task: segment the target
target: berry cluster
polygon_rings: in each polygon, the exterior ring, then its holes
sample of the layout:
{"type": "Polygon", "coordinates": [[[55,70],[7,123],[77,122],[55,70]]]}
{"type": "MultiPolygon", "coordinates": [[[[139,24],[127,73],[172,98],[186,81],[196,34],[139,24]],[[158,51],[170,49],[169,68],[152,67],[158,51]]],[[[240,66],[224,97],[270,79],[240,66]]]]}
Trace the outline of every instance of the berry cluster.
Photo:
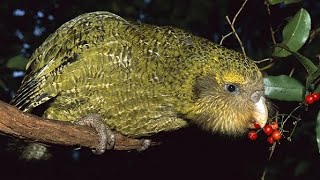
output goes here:
{"type": "MultiPolygon", "coordinates": [[[[267,125],[263,128],[263,132],[268,136],[267,141],[271,144],[275,143],[274,142],[278,141],[282,138],[282,134],[281,133],[278,129],[278,123],[276,122],[271,122],[271,123],[267,125]]],[[[251,140],[256,140],[258,138],[258,134],[256,133],[261,130],[259,130],[257,131],[253,130],[249,132],[248,137],[251,140]]],[[[254,122],[254,126],[256,129],[260,129],[261,128],[259,124],[255,123],[254,122]]]]}
{"type": "Polygon", "coordinates": [[[320,93],[311,93],[313,94],[308,94],[305,98],[305,102],[310,105],[311,104],[312,104],[320,100],[320,93]]]}

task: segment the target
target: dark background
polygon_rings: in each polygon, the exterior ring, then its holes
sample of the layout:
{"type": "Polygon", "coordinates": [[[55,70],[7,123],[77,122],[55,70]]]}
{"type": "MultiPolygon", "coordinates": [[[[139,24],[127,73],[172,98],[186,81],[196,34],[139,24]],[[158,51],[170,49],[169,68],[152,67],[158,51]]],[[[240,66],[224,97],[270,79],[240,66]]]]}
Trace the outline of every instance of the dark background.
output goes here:
{"type": "MultiPolygon", "coordinates": [[[[250,142],[246,137],[234,138],[210,134],[200,131],[196,126],[166,134],[161,134],[155,137],[164,143],[159,146],[153,147],[144,152],[111,151],[99,156],[93,155],[89,150],[84,148],[75,152],[70,148],[54,146],[50,149],[54,157],[48,160],[27,162],[18,158],[19,154],[7,150],[8,137],[0,136],[0,179],[64,179],[69,178],[76,179],[171,179],[176,178],[183,179],[187,178],[206,179],[259,179],[266,167],[267,173],[266,179],[320,179],[320,161],[315,136],[315,112],[320,106],[316,106],[307,112],[303,112],[303,121],[299,124],[291,142],[284,140],[277,147],[270,163],[268,160],[270,146],[266,141],[266,137],[261,137],[258,141],[250,142]]],[[[5,0],[0,3],[0,77],[6,86],[0,88],[0,99],[9,102],[18,87],[24,72],[6,68],[6,61],[12,57],[20,54],[28,58],[32,53],[45,39],[49,35],[65,22],[83,13],[100,10],[112,12],[130,20],[159,25],[169,25],[181,28],[216,42],[220,41],[221,37],[231,31],[225,19],[226,15],[233,17],[241,6],[242,0],[122,0],[112,0],[104,1],[92,0],[88,1],[72,0],[65,1],[61,0],[44,1],[36,0],[23,1],[19,0],[5,0]]],[[[311,15],[313,29],[319,27],[320,7],[320,2],[308,0],[296,4],[271,6],[271,16],[268,16],[266,7],[263,0],[249,0],[243,11],[239,16],[235,26],[249,57],[258,60],[271,57],[272,45],[269,26],[272,25],[276,31],[277,42],[281,41],[281,29],[285,23],[286,18],[293,15],[303,6],[311,15]]],[[[294,66],[296,70],[295,75],[297,79],[303,79],[305,74],[300,64],[293,60],[283,60],[277,60],[275,64],[263,73],[273,75],[288,74],[294,66]]],[[[319,52],[319,38],[315,38],[311,44],[300,51],[316,62],[316,56],[319,52]]],[[[273,102],[281,112],[289,112],[298,104],[286,102],[273,102]]],[[[239,42],[233,37],[229,37],[224,42],[224,46],[235,49],[240,51],[239,42]]]]}

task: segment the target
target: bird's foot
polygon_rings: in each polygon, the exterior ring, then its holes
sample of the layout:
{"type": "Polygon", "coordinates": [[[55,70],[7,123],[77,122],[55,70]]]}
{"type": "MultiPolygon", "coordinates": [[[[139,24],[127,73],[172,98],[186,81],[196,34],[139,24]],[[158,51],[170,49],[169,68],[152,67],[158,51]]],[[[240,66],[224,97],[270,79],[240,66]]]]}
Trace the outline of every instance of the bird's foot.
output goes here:
{"type": "Polygon", "coordinates": [[[99,145],[95,148],[97,149],[92,150],[94,154],[100,154],[104,153],[106,149],[108,150],[113,149],[113,148],[115,144],[115,136],[113,132],[103,121],[102,117],[98,114],[90,114],[82,118],[76,122],[77,124],[85,126],[89,126],[93,128],[97,131],[99,138],[99,145]]]}
{"type": "Polygon", "coordinates": [[[152,141],[149,139],[142,139],[141,142],[141,146],[136,150],[140,152],[145,150],[149,148],[151,145],[152,141]]]}

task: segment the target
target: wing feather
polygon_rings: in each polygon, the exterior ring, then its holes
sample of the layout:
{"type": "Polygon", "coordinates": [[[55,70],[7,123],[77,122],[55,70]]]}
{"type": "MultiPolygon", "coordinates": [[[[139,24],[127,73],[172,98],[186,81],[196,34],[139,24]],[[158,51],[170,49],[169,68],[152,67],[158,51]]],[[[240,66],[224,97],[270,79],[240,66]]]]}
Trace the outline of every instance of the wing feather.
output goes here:
{"type": "Polygon", "coordinates": [[[23,111],[29,111],[33,108],[49,100],[54,97],[59,93],[59,89],[50,88],[47,86],[52,86],[52,78],[62,73],[64,68],[69,64],[78,60],[78,55],[91,47],[96,47],[100,44],[104,43],[107,40],[114,38],[113,35],[118,33],[116,26],[120,24],[131,24],[119,16],[108,12],[94,12],[81,15],[70,21],[64,24],[45,40],[45,41],[32,55],[26,67],[26,75],[23,80],[22,84],[17,93],[10,103],[14,105],[23,111]]]}

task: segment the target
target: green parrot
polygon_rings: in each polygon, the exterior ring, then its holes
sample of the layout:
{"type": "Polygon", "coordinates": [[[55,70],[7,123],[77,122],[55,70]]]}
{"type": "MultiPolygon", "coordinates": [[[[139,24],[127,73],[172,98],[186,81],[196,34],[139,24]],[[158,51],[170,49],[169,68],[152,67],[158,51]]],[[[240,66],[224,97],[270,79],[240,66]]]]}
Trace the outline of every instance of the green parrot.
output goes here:
{"type": "MultiPolygon", "coordinates": [[[[99,11],[81,15],[63,25],[47,38],[43,44],[33,53],[26,67],[26,73],[21,86],[11,103],[25,112],[30,112],[39,107],[44,107],[42,117],[55,120],[75,122],[80,124],[93,126],[99,133],[101,142],[97,150],[100,154],[106,149],[112,149],[115,143],[114,132],[118,132],[128,137],[135,138],[146,138],[159,132],[176,130],[192,124],[198,125],[201,129],[211,132],[234,136],[243,135],[256,121],[262,128],[266,123],[268,114],[263,85],[262,75],[255,63],[250,59],[242,54],[215,44],[203,38],[195,36],[183,30],[171,27],[162,27],[146,24],[142,24],[128,21],[112,13],[99,11]]],[[[150,144],[146,140],[146,147],[150,144]]]]}

